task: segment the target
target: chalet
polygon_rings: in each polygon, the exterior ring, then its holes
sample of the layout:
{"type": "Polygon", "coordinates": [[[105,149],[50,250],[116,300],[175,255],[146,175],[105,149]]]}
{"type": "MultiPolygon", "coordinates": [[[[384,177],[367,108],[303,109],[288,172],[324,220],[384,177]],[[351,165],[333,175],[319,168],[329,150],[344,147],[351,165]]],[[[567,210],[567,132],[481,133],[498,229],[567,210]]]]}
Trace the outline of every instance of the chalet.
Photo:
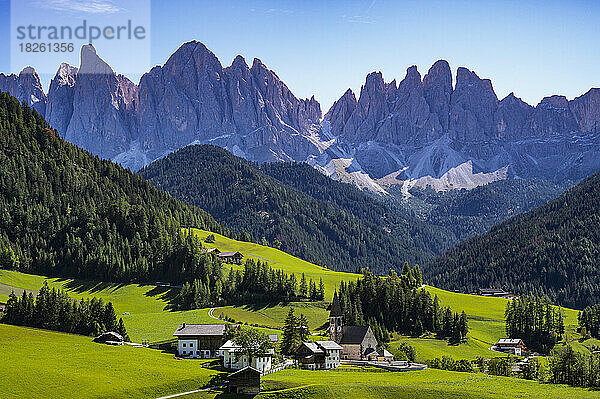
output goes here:
{"type": "Polygon", "coordinates": [[[374,334],[370,326],[345,326],[343,323],[343,315],[336,291],[331,307],[329,333],[330,339],[338,344],[343,348],[342,353],[342,359],[357,360],[366,360],[366,354],[377,348],[378,343],[374,334]]]}
{"type": "Polygon", "coordinates": [[[474,294],[482,296],[486,296],[493,297],[508,299],[517,299],[518,297],[517,295],[507,292],[502,289],[492,288],[479,288],[474,294]]]}
{"type": "Polygon", "coordinates": [[[517,356],[522,356],[527,349],[524,343],[521,339],[501,339],[491,348],[495,350],[506,353],[510,353],[517,356]]]}
{"type": "Polygon", "coordinates": [[[260,386],[261,372],[253,367],[248,366],[227,376],[227,385],[229,393],[236,394],[256,395],[260,393],[260,386]]]}
{"type": "Polygon", "coordinates": [[[304,368],[313,370],[318,369],[331,369],[339,367],[340,363],[341,355],[343,348],[334,341],[330,341],[303,342],[297,350],[295,356],[301,367],[304,368]]]}
{"type": "Polygon", "coordinates": [[[212,253],[216,255],[220,254],[220,251],[216,248],[202,248],[201,251],[201,253],[212,253]]]}
{"type": "Polygon", "coordinates": [[[366,359],[370,361],[383,362],[391,362],[394,360],[394,356],[388,351],[386,349],[382,349],[378,351],[374,349],[372,350],[368,350],[365,355],[366,359]]]}
{"type": "Polygon", "coordinates": [[[249,361],[247,354],[239,354],[242,350],[241,346],[236,344],[231,340],[229,340],[219,348],[219,349],[223,356],[223,364],[224,368],[234,370],[240,370],[249,366],[263,373],[270,370],[272,367],[272,359],[274,355],[274,349],[269,349],[263,356],[255,357],[249,361]]]}
{"type": "Polygon", "coordinates": [[[217,358],[222,355],[219,347],[222,345],[226,326],[223,324],[190,324],[182,323],[173,334],[178,340],[178,352],[179,356],[191,358],[217,358]]]}
{"type": "Polygon", "coordinates": [[[217,254],[217,258],[218,256],[222,261],[226,263],[237,264],[241,264],[242,262],[243,256],[240,252],[236,251],[234,252],[221,252],[217,254]]]}

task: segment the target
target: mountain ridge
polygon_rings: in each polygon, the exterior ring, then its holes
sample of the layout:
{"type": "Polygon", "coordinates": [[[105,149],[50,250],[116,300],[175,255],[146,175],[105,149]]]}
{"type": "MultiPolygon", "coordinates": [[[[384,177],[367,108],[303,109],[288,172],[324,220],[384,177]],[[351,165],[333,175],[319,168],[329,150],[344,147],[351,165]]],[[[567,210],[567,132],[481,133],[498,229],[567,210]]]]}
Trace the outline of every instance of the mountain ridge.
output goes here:
{"type": "MultiPolygon", "coordinates": [[[[400,182],[417,180],[426,177],[438,179],[450,170],[470,162],[474,174],[483,173],[505,178],[501,170],[507,168],[506,178],[538,178],[561,182],[566,179],[579,180],[600,169],[600,132],[600,89],[594,88],[572,100],[559,95],[545,97],[535,106],[528,105],[512,93],[502,99],[497,99],[491,80],[482,78],[466,67],[457,67],[454,86],[451,67],[446,60],[436,61],[423,77],[415,66],[408,67],[403,80],[386,82],[380,71],[368,74],[358,96],[348,89],[324,115],[316,98],[298,99],[280,78],[256,57],[250,67],[242,56],[236,56],[230,66],[223,66],[217,57],[201,42],[191,41],[183,44],[161,65],[156,66],[142,76],[138,85],[113,71],[97,54],[92,45],[82,46],[80,68],[61,64],[46,96],[32,67],[28,67],[18,75],[0,75],[0,90],[7,91],[34,107],[68,140],[105,158],[110,158],[134,170],[189,144],[215,144],[253,162],[288,161],[305,162],[337,180],[352,182],[362,188],[383,194],[388,188],[375,180],[394,174],[400,182]]],[[[446,186],[466,188],[459,178],[446,186]]]]}

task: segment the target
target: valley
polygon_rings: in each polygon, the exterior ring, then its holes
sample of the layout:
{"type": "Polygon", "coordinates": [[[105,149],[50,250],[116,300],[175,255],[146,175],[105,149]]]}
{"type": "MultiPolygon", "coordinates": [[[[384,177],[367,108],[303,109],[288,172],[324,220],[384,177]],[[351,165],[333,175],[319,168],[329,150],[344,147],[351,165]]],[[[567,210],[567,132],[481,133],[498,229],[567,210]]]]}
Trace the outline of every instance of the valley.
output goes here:
{"type": "Polygon", "coordinates": [[[535,2],[384,2],[371,0],[318,2],[164,2],[149,0],[29,1],[0,6],[5,38],[0,37],[0,125],[0,398],[147,399],[362,399],[421,398],[484,399],[527,398],[600,398],[600,90],[597,73],[600,56],[590,49],[599,41],[597,23],[600,7],[590,1],[539,5],[535,2]]]}

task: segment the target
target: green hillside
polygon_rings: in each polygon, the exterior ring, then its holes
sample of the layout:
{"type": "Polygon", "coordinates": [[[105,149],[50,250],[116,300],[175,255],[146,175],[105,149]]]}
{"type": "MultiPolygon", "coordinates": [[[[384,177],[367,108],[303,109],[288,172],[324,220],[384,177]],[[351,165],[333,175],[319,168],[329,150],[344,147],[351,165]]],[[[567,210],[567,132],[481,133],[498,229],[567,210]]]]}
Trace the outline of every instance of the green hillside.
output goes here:
{"type": "MultiPolygon", "coordinates": [[[[326,290],[325,300],[330,300],[333,296],[333,292],[339,285],[341,281],[356,280],[360,275],[358,274],[334,271],[324,267],[306,261],[275,248],[258,244],[247,242],[234,240],[224,236],[207,231],[192,228],[185,231],[191,231],[201,239],[204,247],[209,248],[216,248],[223,252],[238,251],[242,253],[245,257],[268,262],[271,267],[282,270],[287,273],[305,274],[307,278],[311,278],[318,282],[322,277],[326,290]],[[210,243],[205,241],[206,237],[211,234],[215,236],[215,243],[210,243]]],[[[237,266],[224,265],[224,269],[237,266]]]]}
{"type": "MultiPolygon", "coordinates": [[[[222,148],[206,145],[202,146],[188,146],[152,163],[138,173],[180,200],[196,205],[209,212],[220,222],[234,231],[248,231],[258,243],[264,236],[269,243],[281,243],[281,249],[305,260],[323,265],[335,270],[354,271],[361,267],[368,267],[375,272],[386,273],[392,268],[399,268],[405,260],[412,264],[421,263],[432,258],[453,242],[437,227],[433,228],[411,217],[396,212],[357,189],[321,176],[313,184],[321,185],[320,189],[336,194],[335,198],[345,198],[345,202],[309,195],[266,174],[256,165],[233,155],[222,148]]],[[[297,167],[289,166],[288,176],[295,176],[297,167]]]]}
{"type": "MultiPolygon", "coordinates": [[[[189,280],[191,268],[184,266],[193,255],[190,243],[183,240],[179,227],[191,225],[219,232],[226,232],[210,215],[198,208],[181,202],[158,190],[148,182],[124,168],[87,152],[64,141],[37,113],[6,93],[0,93],[0,268],[47,275],[117,282],[144,282],[162,280],[180,282],[189,280]]],[[[195,261],[198,268],[210,269],[215,266],[210,257],[199,256],[195,261]]]]}
{"type": "Polygon", "coordinates": [[[423,269],[424,273],[432,284],[440,287],[467,290],[483,287],[496,286],[522,294],[532,293],[548,295],[553,302],[567,306],[579,308],[595,304],[600,294],[600,270],[597,260],[600,255],[600,174],[597,173],[583,181],[556,199],[536,209],[508,220],[494,227],[486,234],[469,239],[451,249],[423,269]]]}
{"type": "MultiPolygon", "coordinates": [[[[35,397],[40,398],[121,398],[125,397],[154,398],[219,384],[215,380],[221,373],[205,366],[207,362],[200,360],[187,361],[175,360],[171,354],[152,349],[94,344],[89,337],[79,336],[0,324],[0,351],[3,355],[0,377],[3,398],[35,397]]],[[[508,397],[531,398],[599,398],[600,393],[588,390],[502,377],[434,370],[399,373],[383,372],[369,368],[361,369],[344,366],[335,371],[284,370],[264,377],[262,384],[266,391],[256,398],[412,398],[418,393],[418,398],[504,398],[508,397]]],[[[181,396],[187,398],[212,398],[223,397],[223,393],[211,392],[181,396]]]]}
{"type": "Polygon", "coordinates": [[[135,348],[127,346],[111,346],[92,343],[91,338],[80,336],[0,324],[0,353],[2,353],[2,367],[0,367],[0,390],[3,398],[122,398],[126,397],[145,398],[154,398],[172,393],[190,390],[205,386],[220,373],[204,367],[204,361],[174,361],[172,354],[145,348],[135,348]]]}

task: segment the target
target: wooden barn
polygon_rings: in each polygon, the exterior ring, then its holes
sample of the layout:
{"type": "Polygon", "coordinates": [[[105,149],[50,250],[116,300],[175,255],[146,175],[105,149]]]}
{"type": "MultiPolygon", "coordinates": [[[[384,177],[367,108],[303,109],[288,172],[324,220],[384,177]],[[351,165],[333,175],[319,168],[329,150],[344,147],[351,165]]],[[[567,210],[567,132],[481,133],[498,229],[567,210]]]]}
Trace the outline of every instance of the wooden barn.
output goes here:
{"type": "Polygon", "coordinates": [[[240,264],[242,263],[243,255],[238,251],[234,251],[236,252],[222,252],[217,254],[217,258],[218,256],[223,262],[233,264],[240,264]]]}
{"type": "Polygon", "coordinates": [[[253,367],[248,366],[240,370],[229,375],[227,379],[227,384],[229,393],[237,394],[256,395],[260,393],[261,372],[253,367]]]}

